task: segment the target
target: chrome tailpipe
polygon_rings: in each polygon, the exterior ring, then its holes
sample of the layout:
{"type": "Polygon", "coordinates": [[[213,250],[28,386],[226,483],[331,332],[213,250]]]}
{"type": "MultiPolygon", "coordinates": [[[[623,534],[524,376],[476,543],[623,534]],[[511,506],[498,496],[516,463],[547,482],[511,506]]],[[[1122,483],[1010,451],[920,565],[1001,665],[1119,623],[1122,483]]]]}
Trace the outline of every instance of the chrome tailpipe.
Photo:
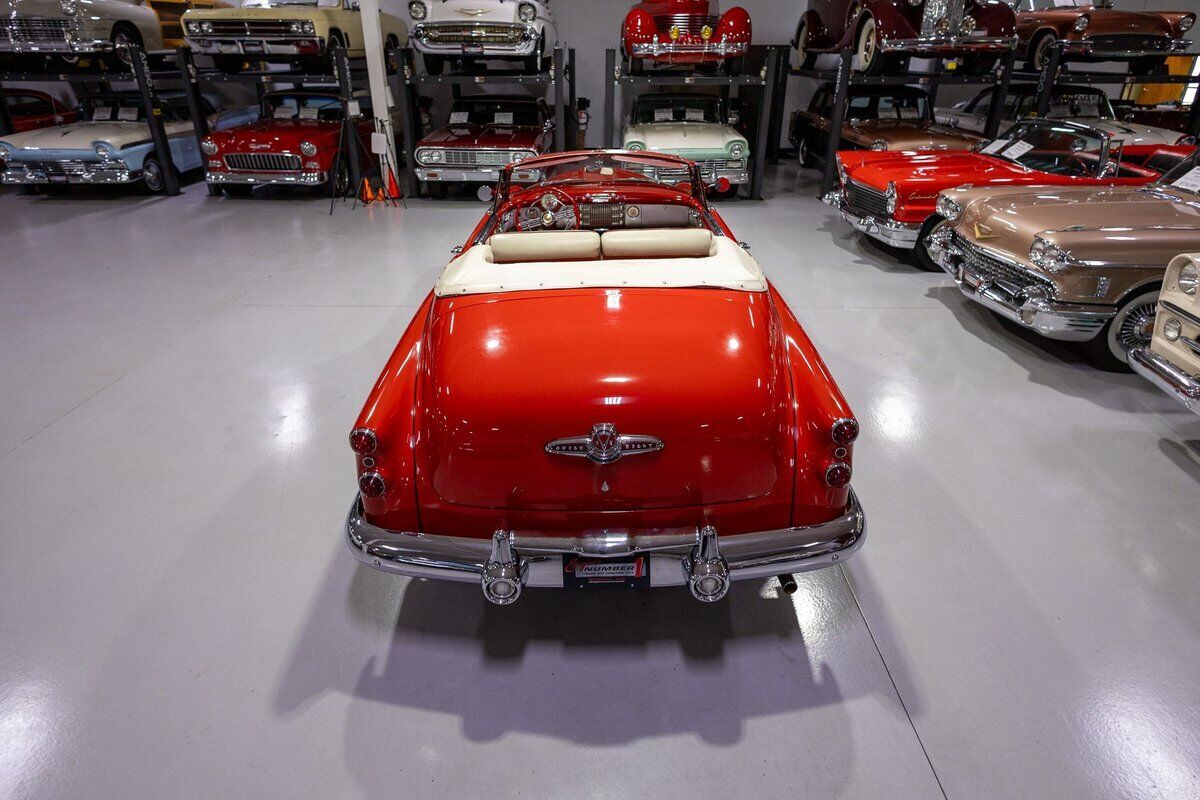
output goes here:
{"type": "Polygon", "coordinates": [[[707,526],[701,530],[698,544],[684,563],[684,569],[689,590],[696,599],[702,602],[715,602],[724,597],[728,590],[730,581],[728,563],[720,554],[715,527],[707,526]]]}
{"type": "Polygon", "coordinates": [[[513,550],[513,535],[511,531],[496,531],[493,536],[491,552],[488,560],[483,569],[481,581],[484,596],[490,602],[497,605],[508,605],[514,603],[520,596],[524,584],[523,565],[513,550]]]}

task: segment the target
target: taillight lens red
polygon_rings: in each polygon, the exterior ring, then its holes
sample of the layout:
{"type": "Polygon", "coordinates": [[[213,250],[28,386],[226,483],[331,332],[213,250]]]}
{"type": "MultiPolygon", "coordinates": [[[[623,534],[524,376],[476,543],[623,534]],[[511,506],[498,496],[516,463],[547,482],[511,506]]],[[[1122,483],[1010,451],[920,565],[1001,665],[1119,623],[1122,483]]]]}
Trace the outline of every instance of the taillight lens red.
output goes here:
{"type": "Polygon", "coordinates": [[[374,432],[369,429],[363,428],[359,428],[352,431],[349,438],[350,445],[354,452],[360,455],[370,455],[376,451],[378,444],[377,439],[374,432]]]}
{"type": "Polygon", "coordinates": [[[385,482],[380,474],[376,472],[363,473],[359,477],[359,486],[360,492],[364,497],[373,498],[381,495],[385,492],[386,488],[385,482]]]}
{"type": "Polygon", "coordinates": [[[836,421],[832,426],[831,433],[834,442],[840,445],[848,445],[854,442],[857,438],[859,434],[859,426],[856,420],[852,418],[843,418],[836,421]]]}
{"type": "Polygon", "coordinates": [[[828,485],[834,488],[843,488],[850,483],[852,472],[850,465],[844,462],[836,462],[828,466],[825,475],[825,479],[828,485]]]}

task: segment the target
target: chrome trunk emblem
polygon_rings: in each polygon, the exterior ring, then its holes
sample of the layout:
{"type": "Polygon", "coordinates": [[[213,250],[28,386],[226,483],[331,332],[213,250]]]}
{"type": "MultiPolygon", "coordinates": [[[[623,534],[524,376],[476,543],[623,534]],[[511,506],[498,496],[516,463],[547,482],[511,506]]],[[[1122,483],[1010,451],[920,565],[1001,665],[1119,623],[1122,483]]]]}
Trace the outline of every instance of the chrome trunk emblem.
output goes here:
{"type": "Polygon", "coordinates": [[[656,437],[643,435],[620,435],[613,423],[600,423],[592,426],[590,434],[586,436],[568,437],[553,440],[547,443],[544,448],[547,453],[576,457],[585,457],[597,464],[607,464],[615,462],[625,455],[634,455],[659,451],[664,448],[664,443],[656,437]]]}

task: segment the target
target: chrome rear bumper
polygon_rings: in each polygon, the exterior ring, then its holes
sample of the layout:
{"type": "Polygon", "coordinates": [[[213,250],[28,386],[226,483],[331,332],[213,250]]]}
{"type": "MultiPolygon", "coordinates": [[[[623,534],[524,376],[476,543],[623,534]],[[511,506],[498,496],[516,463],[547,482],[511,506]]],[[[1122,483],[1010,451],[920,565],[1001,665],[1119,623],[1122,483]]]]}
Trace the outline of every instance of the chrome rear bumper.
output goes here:
{"type": "Polygon", "coordinates": [[[1153,352],[1147,346],[1138,346],[1131,349],[1128,354],[1128,363],[1134,371],[1174,398],[1193,413],[1200,414],[1200,376],[1192,376],[1165,358],[1153,352]]]}
{"type": "MultiPolygon", "coordinates": [[[[649,562],[650,586],[691,586],[699,579],[721,575],[724,581],[762,578],[818,569],[841,563],[860,548],[866,535],[865,515],[853,490],[845,513],[830,522],[795,528],[721,536],[711,527],[685,533],[544,537],[500,530],[492,540],[389,530],[377,527],[364,518],[360,498],[356,497],[346,520],[346,542],[356,559],[379,570],[412,577],[486,584],[497,564],[504,565],[521,581],[511,599],[524,587],[564,588],[564,555],[598,559],[644,556],[649,562]]],[[[701,600],[720,599],[706,592],[703,598],[694,587],[692,591],[701,600]]],[[[489,595],[490,601],[504,603],[489,595]]]]}

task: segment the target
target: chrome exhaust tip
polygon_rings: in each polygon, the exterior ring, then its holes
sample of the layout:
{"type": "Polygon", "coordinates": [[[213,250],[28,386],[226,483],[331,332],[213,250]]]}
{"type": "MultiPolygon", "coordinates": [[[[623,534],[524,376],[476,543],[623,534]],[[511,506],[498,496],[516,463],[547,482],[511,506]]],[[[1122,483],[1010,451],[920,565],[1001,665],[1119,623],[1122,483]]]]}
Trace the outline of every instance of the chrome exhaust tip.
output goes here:
{"type": "Polygon", "coordinates": [[[688,587],[694,598],[702,602],[715,602],[723,598],[727,592],[730,584],[728,564],[719,552],[716,529],[706,526],[700,533],[700,541],[684,564],[688,587]]]}
{"type": "Polygon", "coordinates": [[[494,533],[491,553],[482,573],[481,582],[485,599],[496,605],[509,605],[515,602],[520,596],[523,586],[522,566],[512,548],[512,534],[508,531],[498,531],[494,533]]]}

